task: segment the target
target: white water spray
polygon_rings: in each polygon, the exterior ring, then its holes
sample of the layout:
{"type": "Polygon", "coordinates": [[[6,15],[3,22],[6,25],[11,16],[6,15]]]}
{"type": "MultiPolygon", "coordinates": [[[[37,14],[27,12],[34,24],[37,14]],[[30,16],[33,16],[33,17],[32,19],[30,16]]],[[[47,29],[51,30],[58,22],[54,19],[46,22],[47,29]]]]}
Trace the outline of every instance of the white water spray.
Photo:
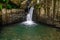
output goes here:
{"type": "Polygon", "coordinates": [[[33,5],[30,9],[29,13],[27,14],[26,21],[24,22],[22,22],[22,24],[27,25],[36,25],[36,22],[35,24],[33,20],[32,22],[32,17],[34,8],[33,5]]]}

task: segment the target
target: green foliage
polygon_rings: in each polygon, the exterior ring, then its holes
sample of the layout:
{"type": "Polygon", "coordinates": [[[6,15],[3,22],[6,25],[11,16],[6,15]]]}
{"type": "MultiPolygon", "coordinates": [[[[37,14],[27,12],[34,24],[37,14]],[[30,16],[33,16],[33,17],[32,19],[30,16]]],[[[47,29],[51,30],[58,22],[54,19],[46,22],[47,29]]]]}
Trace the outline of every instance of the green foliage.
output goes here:
{"type": "Polygon", "coordinates": [[[6,0],[3,0],[4,3],[6,0]]]}
{"type": "Polygon", "coordinates": [[[16,5],[12,4],[7,4],[6,8],[8,9],[17,8],[18,8],[16,5]]]}
{"type": "Polygon", "coordinates": [[[10,1],[8,0],[3,0],[3,2],[8,3],[10,1]]]}
{"type": "Polygon", "coordinates": [[[40,4],[36,4],[35,8],[37,9],[41,8],[41,5],[40,4]]]}
{"type": "Polygon", "coordinates": [[[2,8],[2,4],[0,4],[0,10],[2,10],[3,6],[2,8]]]}
{"type": "Polygon", "coordinates": [[[0,2],[4,3],[8,3],[10,1],[8,0],[0,0],[0,2]]]}
{"type": "Polygon", "coordinates": [[[2,9],[2,4],[5,4],[6,6],[3,7],[8,9],[17,8],[18,8],[17,5],[13,4],[10,0],[0,0],[0,3],[3,3],[1,4],[0,5],[0,11],[2,9]]]}
{"type": "Polygon", "coordinates": [[[11,9],[12,7],[9,3],[7,6],[7,9],[11,9]]]}

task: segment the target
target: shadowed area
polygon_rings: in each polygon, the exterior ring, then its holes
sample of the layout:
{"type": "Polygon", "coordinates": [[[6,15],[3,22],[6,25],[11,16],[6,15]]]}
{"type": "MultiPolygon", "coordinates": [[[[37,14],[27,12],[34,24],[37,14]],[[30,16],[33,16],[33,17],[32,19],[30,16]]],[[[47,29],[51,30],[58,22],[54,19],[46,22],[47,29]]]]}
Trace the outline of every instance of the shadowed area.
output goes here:
{"type": "Polygon", "coordinates": [[[48,26],[40,24],[35,26],[31,26],[31,27],[18,24],[14,24],[14,25],[4,27],[0,34],[0,40],[60,40],[60,30],[56,29],[57,28],[52,28],[48,26]]]}

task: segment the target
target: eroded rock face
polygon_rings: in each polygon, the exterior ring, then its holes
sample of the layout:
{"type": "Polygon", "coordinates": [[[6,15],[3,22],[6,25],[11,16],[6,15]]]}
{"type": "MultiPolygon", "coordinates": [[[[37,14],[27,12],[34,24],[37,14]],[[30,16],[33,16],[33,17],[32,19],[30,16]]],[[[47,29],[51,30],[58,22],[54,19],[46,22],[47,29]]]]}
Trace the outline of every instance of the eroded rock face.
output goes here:
{"type": "Polygon", "coordinates": [[[19,0],[9,0],[18,5],[19,5],[19,0]]]}
{"type": "Polygon", "coordinates": [[[2,14],[0,10],[0,25],[2,25],[2,14]]]}
{"type": "Polygon", "coordinates": [[[26,15],[23,9],[8,9],[10,10],[6,9],[2,9],[2,23],[5,24],[9,23],[7,24],[16,22],[20,21],[20,22],[24,20],[25,20],[26,15]]]}
{"type": "Polygon", "coordinates": [[[26,4],[27,0],[10,0],[10,1],[19,6],[21,7],[19,8],[25,8],[26,6],[26,4]]]}
{"type": "MultiPolygon", "coordinates": [[[[58,19],[54,17],[54,20],[53,18],[53,13],[51,13],[51,11],[47,14],[44,9],[44,8],[37,9],[35,8],[33,16],[33,20],[40,23],[42,22],[43,23],[56,26],[56,27],[60,27],[60,17],[58,12],[58,19]],[[49,14],[49,15],[48,16],[48,14],[49,14]]],[[[56,15],[57,14],[54,15],[55,17],[56,15]]]]}

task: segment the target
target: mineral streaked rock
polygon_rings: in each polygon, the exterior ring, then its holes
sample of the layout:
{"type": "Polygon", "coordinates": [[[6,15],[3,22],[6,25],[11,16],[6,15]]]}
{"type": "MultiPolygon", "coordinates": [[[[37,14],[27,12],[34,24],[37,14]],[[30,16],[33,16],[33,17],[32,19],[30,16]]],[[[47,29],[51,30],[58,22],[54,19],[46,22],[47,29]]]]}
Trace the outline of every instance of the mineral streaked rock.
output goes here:
{"type": "Polygon", "coordinates": [[[2,15],[1,11],[0,10],[0,15],[2,15]]]}
{"type": "Polygon", "coordinates": [[[14,20],[19,21],[21,17],[22,19],[25,14],[23,9],[4,9],[6,8],[2,9],[2,18],[3,24],[8,23],[12,23],[16,21],[14,20]]]}
{"type": "Polygon", "coordinates": [[[26,0],[21,3],[22,4],[26,4],[27,0],[26,0]]]}
{"type": "Polygon", "coordinates": [[[6,9],[4,9],[6,8],[2,9],[2,14],[5,14],[6,13],[6,9]]]}

